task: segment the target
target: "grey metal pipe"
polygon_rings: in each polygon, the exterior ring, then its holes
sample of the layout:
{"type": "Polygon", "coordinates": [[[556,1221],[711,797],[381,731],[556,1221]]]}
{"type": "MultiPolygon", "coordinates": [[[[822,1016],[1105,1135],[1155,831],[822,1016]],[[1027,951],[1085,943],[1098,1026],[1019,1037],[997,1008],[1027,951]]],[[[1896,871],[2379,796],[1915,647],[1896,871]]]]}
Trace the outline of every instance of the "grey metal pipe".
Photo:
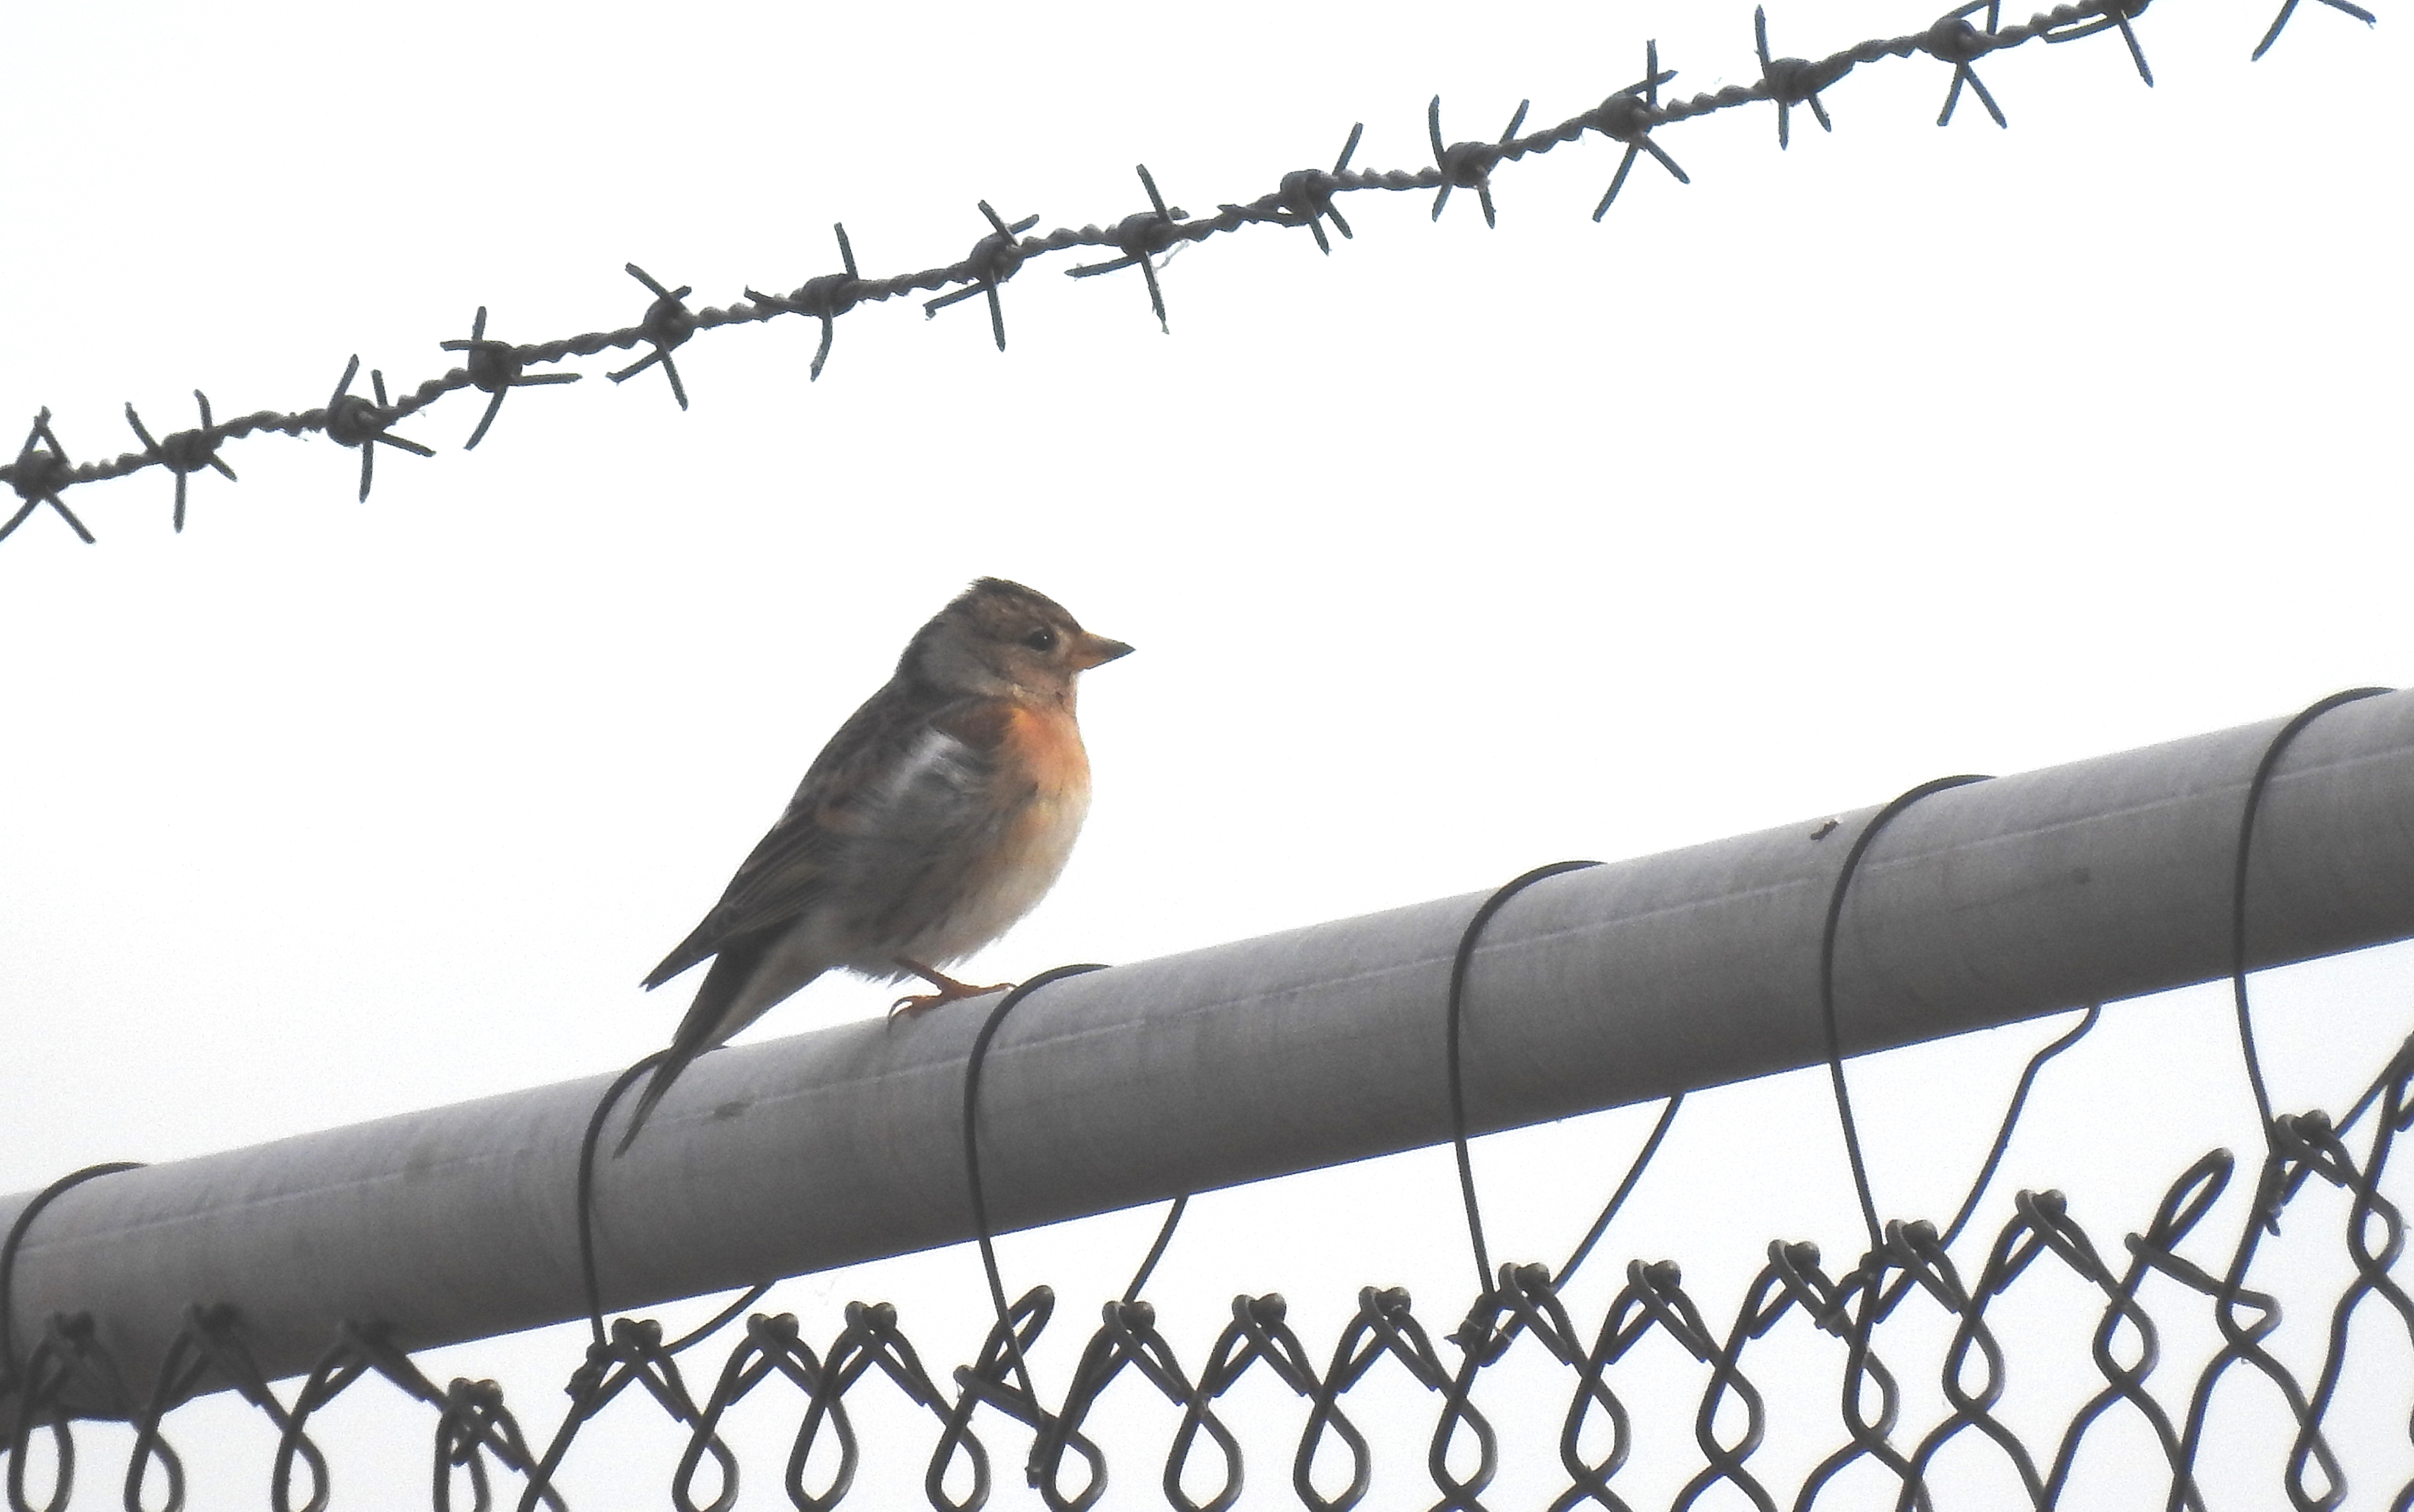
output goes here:
{"type": "MultiPolygon", "coordinates": [[[[1453,949],[1483,894],[1471,894],[1069,978],[1031,996],[1005,1024],[984,1064],[980,1134],[991,1212],[1006,1230],[1432,1144],[1449,1137],[1442,1024],[1453,949]]],[[[143,1381],[190,1303],[232,1303],[271,1376],[302,1371],[346,1320],[385,1320],[410,1349],[567,1320],[582,1313],[573,1180],[582,1129],[607,1078],[595,1077],[102,1178],[64,1194],[31,1228],[14,1274],[14,1331],[23,1342],[53,1312],[91,1312],[116,1359],[143,1381]]],[[[1900,815],[1865,858],[1842,920],[1837,996],[1848,1051],[1863,1052],[2205,980],[2228,971],[2233,853],[2248,779],[2281,720],[1941,792],[1900,815]]],[[[1814,821],[1557,877],[1518,895],[1493,922],[1474,961],[1466,1003],[1465,1070],[1472,1127],[1499,1130],[1810,1064],[1822,1058],[1817,971],[1825,910],[1865,809],[1823,835],[1814,821]]],[[[857,1023],[706,1056],[683,1077],[629,1155],[600,1169],[598,1244],[606,1305],[620,1309],[964,1239],[972,1234],[961,1147],[962,1078],[986,1002],[907,1021],[857,1023]]],[[[2414,935],[2414,692],[2334,709],[2296,739],[2264,797],[2250,881],[2250,959],[2274,965],[2414,935]]],[[[29,1198],[0,1198],[1,1229],[29,1198]]]]}

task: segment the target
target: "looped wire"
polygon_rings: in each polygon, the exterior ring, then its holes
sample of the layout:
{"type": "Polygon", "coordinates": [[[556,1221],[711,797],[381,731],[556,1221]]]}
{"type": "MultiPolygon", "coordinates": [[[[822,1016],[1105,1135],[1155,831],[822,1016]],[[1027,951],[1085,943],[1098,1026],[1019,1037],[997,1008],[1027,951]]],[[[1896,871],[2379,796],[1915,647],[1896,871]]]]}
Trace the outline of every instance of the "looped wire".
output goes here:
{"type": "Polygon", "coordinates": [[[1545,879],[1600,865],[1590,860],[1568,860],[1533,868],[1497,889],[1476,911],[1464,930],[1453,956],[1446,1003],[1446,1066],[1453,1146],[1480,1291],[1490,1291],[1494,1271],[1483,1230],[1470,1157],[1462,1071],[1462,1025],[1465,989],[1474,953],[1488,924],[1506,903],[1528,887],[1545,879]]]}
{"type": "Polygon", "coordinates": [[[1006,1016],[1029,995],[1056,981],[1106,969],[1103,963],[1083,963],[1058,967],[1035,976],[1009,990],[983,1021],[969,1056],[965,1073],[962,1126],[968,1187],[987,1282],[1009,1360],[1024,1393],[1036,1404],[1038,1400],[1006,1297],[994,1251],[993,1235],[981,1176],[977,1134],[978,1091],[987,1052],[1006,1016]]]}
{"type": "MultiPolygon", "coordinates": [[[[151,1462],[156,1460],[167,1475],[170,1490],[163,1512],[181,1507],[186,1497],[182,1460],[164,1440],[160,1424],[169,1411],[196,1395],[203,1379],[213,1372],[276,1425],[282,1439],[291,1426],[291,1417],[276,1396],[240,1335],[238,1312],[228,1304],[186,1307],[183,1326],[170,1342],[156,1372],[149,1403],[132,1419],[137,1434],[126,1488],[126,1504],[131,1510],[142,1507],[142,1488],[151,1462]]],[[[329,1470],[316,1444],[296,1432],[295,1447],[311,1472],[313,1491],[304,1512],[321,1512],[329,1498],[329,1470]]],[[[290,1460],[278,1490],[290,1497],[290,1460]]]]}
{"type": "MultiPolygon", "coordinates": [[[[1105,1491],[1105,1458],[1078,1430],[1078,1418],[1048,1413],[1042,1405],[1026,1357],[1027,1336],[1034,1339],[1052,1306],[1052,1294],[1041,1287],[1011,1309],[1006,1299],[981,1170],[978,1136],[978,1097],[987,1054],[1007,1015],[1032,993],[1061,980],[1107,969],[1101,962],[1061,966],[1032,977],[1008,991],[984,1019],[966,1062],[962,1125],[967,1181],[984,1273],[997,1320],[984,1359],[995,1350],[994,1366],[1011,1369],[1036,1431],[1027,1472],[1051,1506],[1088,1507],[1105,1491]],[[1067,1497],[1055,1487],[1064,1452],[1068,1446],[1090,1464],[1090,1479],[1081,1491],[1067,1497]],[[1032,1319],[1029,1327],[1017,1327],[1019,1315],[1032,1319]]],[[[1145,1315],[1153,1338],[1154,1311],[1138,1297],[1169,1246],[1186,1208],[1186,1194],[1172,1201],[1156,1237],[1118,1303],[1109,1303],[1110,1327],[1145,1315]]],[[[976,1394],[1015,1416],[1015,1406],[982,1388],[988,1371],[958,1372],[968,1391],[958,1416],[967,1418],[976,1394]]],[[[1155,1378],[1157,1364],[1145,1347],[1136,1344],[1089,1387],[1095,1392],[1126,1362],[1139,1363],[1155,1378]]],[[[946,1453],[931,1468],[933,1495],[946,1453]]]]}
{"type": "MultiPolygon", "coordinates": [[[[2273,1109],[2253,1033],[2247,982],[2247,886],[2254,829],[2262,800],[2283,754],[2299,734],[2321,716],[2342,705],[2393,691],[2386,687],[2366,687],[2338,691],[2314,703],[2287,722],[2265,748],[2250,781],[2243,806],[2234,869],[2231,903],[2231,983],[2238,1031],[2244,1066],[2257,1108],[2259,1128],[2269,1149],[2278,1153],[2273,1109]]],[[[2271,1233],[2278,1233],[2278,1204],[2268,1191],[2259,1201],[2262,1221],[2271,1233]]]]}
{"type": "Polygon", "coordinates": [[[1996,1173],[2035,1081],[2044,1065],[2078,1043],[2095,1027],[2101,1016],[2101,1004],[2090,1004],[2077,1025],[2038,1050],[2027,1063],[2010,1099],[1996,1137],[1955,1217],[1937,1241],[1940,1248],[1949,1248],[1967,1224],[1996,1173]]]}
{"type": "Polygon", "coordinates": [[[1933,793],[1990,779],[1985,775],[1964,774],[1932,779],[1902,793],[1881,809],[1858,834],[1843,863],[1833,888],[1823,928],[1820,956],[1820,1002],[1828,1066],[1849,1162],[1872,1251],[1881,1248],[1884,1240],[1852,1111],[1844,1070],[1834,989],[1835,956],[1841,915],[1849,890],[1863,858],[1873,840],[1902,811],[1933,793]]]}
{"type": "MultiPolygon", "coordinates": [[[[81,1381],[88,1412],[132,1421],[139,1412],[132,1394],[113,1357],[97,1339],[96,1321],[88,1312],[70,1315],[54,1313],[46,1320],[43,1338],[30,1351],[24,1365],[9,1445],[7,1491],[12,1512],[35,1512],[23,1493],[27,1451],[34,1430],[47,1425],[52,1432],[57,1461],[52,1493],[39,1512],[64,1512],[71,1501],[75,1458],[68,1418],[82,1415],[69,1405],[70,1389],[81,1381]]],[[[167,1445],[154,1442],[142,1447],[128,1472],[129,1484],[139,1486],[143,1462],[156,1457],[168,1465],[172,1484],[181,1484],[181,1465],[167,1445]]]]}
{"type": "Polygon", "coordinates": [[[35,1220],[51,1203],[69,1190],[99,1177],[144,1168],[142,1162],[114,1162],[93,1164],[69,1173],[50,1183],[20,1210],[0,1246],[0,1399],[20,1390],[24,1379],[16,1351],[14,1338],[14,1269],[22,1243],[35,1220]]]}
{"type": "Polygon", "coordinates": [[[591,1346],[600,1349],[607,1345],[607,1330],[604,1320],[593,1231],[593,1188],[600,1137],[609,1114],[631,1087],[666,1059],[669,1050],[651,1053],[627,1068],[606,1090],[592,1111],[582,1139],[576,1180],[575,1209],[584,1294],[588,1306],[591,1346]]]}

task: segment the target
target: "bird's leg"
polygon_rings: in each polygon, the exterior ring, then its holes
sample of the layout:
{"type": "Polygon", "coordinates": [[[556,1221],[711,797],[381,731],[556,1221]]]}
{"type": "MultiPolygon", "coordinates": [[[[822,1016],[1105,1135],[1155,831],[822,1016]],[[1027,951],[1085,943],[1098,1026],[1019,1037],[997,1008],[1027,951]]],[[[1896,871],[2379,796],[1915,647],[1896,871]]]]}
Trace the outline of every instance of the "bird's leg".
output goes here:
{"type": "Polygon", "coordinates": [[[900,956],[896,961],[900,967],[937,987],[938,991],[931,994],[908,995],[896,1001],[889,1011],[891,1018],[901,1014],[910,1016],[947,1002],[1012,989],[1015,984],[1006,983],[985,986],[975,986],[957,981],[930,967],[900,956]]]}

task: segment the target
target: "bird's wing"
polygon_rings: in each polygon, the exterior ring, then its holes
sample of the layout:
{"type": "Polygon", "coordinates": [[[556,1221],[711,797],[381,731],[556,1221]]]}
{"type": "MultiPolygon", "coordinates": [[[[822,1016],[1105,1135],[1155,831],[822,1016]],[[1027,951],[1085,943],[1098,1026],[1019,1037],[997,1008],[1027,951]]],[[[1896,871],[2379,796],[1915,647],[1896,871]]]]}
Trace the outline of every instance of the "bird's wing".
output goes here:
{"type": "Polygon", "coordinates": [[[778,931],[795,921],[825,890],[833,864],[852,837],[859,834],[898,774],[926,742],[935,719],[949,712],[899,679],[890,681],[853,715],[819,754],[782,815],[738,867],[719,902],[689,936],[654,969],[643,985],[651,989],[733,943],[778,931]]]}

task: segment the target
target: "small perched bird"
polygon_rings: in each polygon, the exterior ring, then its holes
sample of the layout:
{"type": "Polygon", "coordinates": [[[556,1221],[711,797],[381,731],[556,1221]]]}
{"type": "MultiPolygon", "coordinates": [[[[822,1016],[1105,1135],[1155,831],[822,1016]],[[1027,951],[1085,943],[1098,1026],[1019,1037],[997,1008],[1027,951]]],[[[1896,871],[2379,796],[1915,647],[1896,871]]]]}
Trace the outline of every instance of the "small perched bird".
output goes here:
{"type": "Polygon", "coordinates": [[[1003,987],[970,986],[939,970],[990,944],[1036,904],[1062,871],[1089,807],[1090,773],[1076,718],[1077,674],[1131,652],[1130,645],[1086,631],[1052,600],[1015,583],[989,577],[975,583],[915,633],[890,679],[846,721],[813,762],[783,814],[742,864],[710,913],[644,981],[650,990],[709,957],[713,962],[615,1151],[622,1154],[685,1066],[834,966],[889,982],[917,977],[937,990],[899,1000],[890,1012],[912,1013],[1003,987]]]}

